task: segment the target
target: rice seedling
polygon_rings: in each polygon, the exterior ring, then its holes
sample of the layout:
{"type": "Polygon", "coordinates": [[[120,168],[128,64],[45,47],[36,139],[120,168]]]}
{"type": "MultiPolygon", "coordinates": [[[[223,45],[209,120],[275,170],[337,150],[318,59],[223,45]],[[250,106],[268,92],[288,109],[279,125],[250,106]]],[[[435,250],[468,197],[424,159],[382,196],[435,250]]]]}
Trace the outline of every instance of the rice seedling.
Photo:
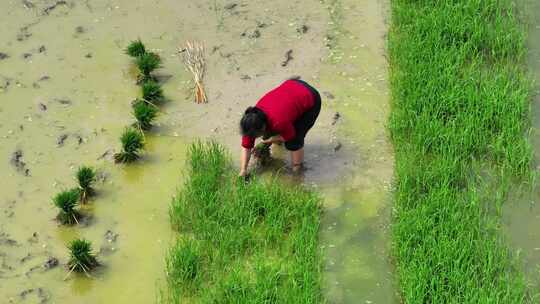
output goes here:
{"type": "Polygon", "coordinates": [[[191,72],[194,78],[195,86],[194,92],[195,98],[196,103],[207,103],[207,97],[203,85],[203,80],[206,70],[206,66],[204,54],[205,50],[203,44],[195,41],[187,41],[185,48],[179,48],[179,54],[181,52],[184,63],[189,71],[191,72]]]}
{"type": "Polygon", "coordinates": [[[141,55],[136,58],[136,64],[141,74],[139,77],[139,82],[144,84],[144,81],[152,79],[151,74],[153,71],[160,67],[161,62],[161,58],[156,53],[148,52],[141,55]]]}
{"type": "Polygon", "coordinates": [[[93,187],[92,187],[96,180],[96,173],[94,169],[86,166],[83,166],[77,169],[76,176],[79,185],[80,201],[82,204],[86,203],[89,196],[93,195],[94,191],[93,187]]]}
{"type": "Polygon", "coordinates": [[[114,155],[115,163],[129,163],[139,159],[141,150],[144,148],[144,140],[143,136],[141,132],[132,128],[126,128],[120,138],[122,146],[122,151],[114,155]]]}
{"type": "Polygon", "coordinates": [[[189,235],[190,239],[181,241],[172,248],[167,259],[168,289],[164,302],[171,303],[183,302],[189,298],[190,302],[217,303],[320,303],[322,299],[320,282],[321,262],[320,248],[318,241],[320,215],[319,198],[301,187],[294,187],[280,183],[276,180],[268,181],[253,179],[249,184],[236,182],[236,174],[229,155],[221,145],[212,142],[206,143],[198,142],[189,148],[187,180],[170,206],[170,220],[176,230],[181,231],[181,236],[189,235]]]}
{"type": "Polygon", "coordinates": [[[524,28],[517,18],[514,4],[509,0],[420,2],[416,1],[394,0],[392,4],[392,24],[389,36],[390,69],[393,104],[389,127],[396,154],[396,180],[392,238],[392,250],[395,260],[400,292],[403,303],[528,303],[532,301],[514,254],[501,237],[500,216],[493,213],[503,201],[510,185],[507,181],[511,178],[519,182],[527,182],[530,175],[531,151],[526,135],[530,127],[529,116],[530,86],[524,66],[525,43],[524,28]]]}
{"type": "Polygon", "coordinates": [[[53,202],[55,206],[60,210],[57,216],[57,220],[64,225],[72,225],[77,223],[80,216],[79,212],[75,209],[78,204],[80,195],[80,189],[71,189],[59,193],[53,198],[53,202]]]}
{"type": "Polygon", "coordinates": [[[140,39],[131,42],[128,46],[125,51],[128,55],[132,57],[137,58],[145,54],[146,54],[146,50],[145,46],[140,39]]]}
{"type": "Polygon", "coordinates": [[[271,145],[270,144],[262,143],[258,143],[254,148],[252,152],[253,155],[256,159],[259,165],[264,166],[266,166],[271,160],[271,153],[270,149],[271,145]]]}
{"type": "Polygon", "coordinates": [[[74,239],[68,246],[70,254],[70,258],[67,265],[69,272],[66,278],[73,272],[84,273],[88,276],[90,276],[89,272],[100,265],[92,251],[91,243],[87,240],[81,239],[74,239]]]}
{"type": "Polygon", "coordinates": [[[180,292],[192,292],[194,288],[196,288],[202,278],[201,274],[202,268],[203,253],[195,240],[182,240],[172,247],[166,258],[167,279],[169,286],[175,286],[174,289],[180,292]]]}
{"type": "Polygon", "coordinates": [[[147,130],[151,129],[153,120],[155,119],[158,110],[156,106],[150,103],[140,99],[136,99],[132,104],[133,111],[133,115],[136,119],[135,126],[143,130],[147,130]]]}
{"type": "Polygon", "coordinates": [[[158,83],[152,80],[148,80],[143,83],[141,88],[142,92],[142,98],[147,101],[155,104],[163,100],[164,97],[162,88],[161,87],[158,83]]]}

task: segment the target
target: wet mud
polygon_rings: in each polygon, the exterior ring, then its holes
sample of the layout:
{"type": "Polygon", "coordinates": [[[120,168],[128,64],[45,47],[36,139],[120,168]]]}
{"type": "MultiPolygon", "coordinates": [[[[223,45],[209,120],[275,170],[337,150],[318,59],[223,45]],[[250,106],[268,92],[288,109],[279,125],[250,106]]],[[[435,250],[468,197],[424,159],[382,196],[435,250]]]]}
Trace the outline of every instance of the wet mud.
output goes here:
{"type": "MultiPolygon", "coordinates": [[[[182,181],[181,172],[188,143],[197,138],[212,138],[229,146],[236,160],[240,147],[238,121],[245,108],[285,79],[298,76],[315,86],[323,95],[323,106],[318,122],[306,140],[306,170],[299,180],[323,195],[325,212],[321,236],[323,250],[326,256],[324,291],[330,303],[396,303],[388,254],[388,229],[393,159],[385,128],[388,111],[387,64],[384,56],[387,9],[385,2],[337,0],[314,1],[308,5],[303,1],[276,1],[270,6],[261,1],[103,1],[8,0],[0,2],[0,11],[6,12],[0,22],[0,35],[5,43],[0,48],[0,155],[5,161],[0,163],[0,172],[4,172],[0,198],[0,297],[11,303],[150,303],[155,300],[164,278],[163,260],[171,235],[167,213],[168,203],[182,181]],[[129,166],[113,165],[112,157],[119,149],[119,137],[124,127],[132,123],[130,103],[138,95],[135,68],[123,48],[138,37],[165,60],[156,75],[163,87],[167,99],[160,112],[156,127],[147,134],[147,150],[140,162],[129,166]],[[51,198],[56,192],[74,186],[73,173],[81,164],[97,167],[99,177],[95,196],[82,210],[90,220],[81,226],[62,227],[57,224],[51,198]],[[189,38],[205,42],[208,67],[205,82],[209,103],[193,104],[193,83],[176,50],[189,38]],[[66,281],[67,243],[78,236],[91,240],[102,265],[92,279],[82,276],[71,276],[66,281]]],[[[277,148],[273,153],[275,168],[287,178],[288,154],[277,148]]]]}

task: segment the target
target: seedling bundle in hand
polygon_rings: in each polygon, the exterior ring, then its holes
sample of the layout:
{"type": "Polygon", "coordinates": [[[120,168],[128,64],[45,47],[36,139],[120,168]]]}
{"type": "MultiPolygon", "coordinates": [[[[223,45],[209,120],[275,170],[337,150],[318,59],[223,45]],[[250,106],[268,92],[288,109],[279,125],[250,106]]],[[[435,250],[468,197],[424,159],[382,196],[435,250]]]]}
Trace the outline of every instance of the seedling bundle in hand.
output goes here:
{"type": "Polygon", "coordinates": [[[263,143],[258,143],[254,148],[252,152],[253,156],[255,157],[259,165],[264,166],[266,166],[271,160],[271,153],[270,148],[271,144],[263,143]]]}

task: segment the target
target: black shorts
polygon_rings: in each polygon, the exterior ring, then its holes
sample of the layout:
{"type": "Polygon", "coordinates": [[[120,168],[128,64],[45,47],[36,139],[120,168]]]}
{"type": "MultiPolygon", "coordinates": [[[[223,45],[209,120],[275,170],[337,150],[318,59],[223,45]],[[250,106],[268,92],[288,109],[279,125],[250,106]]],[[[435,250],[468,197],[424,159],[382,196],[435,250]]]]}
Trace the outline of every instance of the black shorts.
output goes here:
{"type": "Polygon", "coordinates": [[[321,97],[318,91],[310,85],[304,81],[299,79],[293,80],[300,83],[310,90],[313,95],[314,99],[314,103],[313,107],[300,116],[294,123],[295,133],[295,138],[289,141],[285,142],[285,147],[290,151],[295,151],[301,149],[304,145],[304,139],[307,133],[313,126],[320,112],[321,108],[321,97]]]}

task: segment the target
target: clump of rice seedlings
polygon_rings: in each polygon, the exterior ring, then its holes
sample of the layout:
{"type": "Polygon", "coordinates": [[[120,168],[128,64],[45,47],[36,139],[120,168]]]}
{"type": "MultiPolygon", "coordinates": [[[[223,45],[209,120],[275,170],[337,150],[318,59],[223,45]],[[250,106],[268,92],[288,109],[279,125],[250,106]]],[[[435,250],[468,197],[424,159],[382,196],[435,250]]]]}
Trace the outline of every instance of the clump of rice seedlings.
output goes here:
{"type": "Polygon", "coordinates": [[[152,80],[148,80],[143,83],[141,88],[142,92],[142,98],[147,101],[154,103],[156,103],[162,101],[164,96],[163,91],[160,85],[156,82],[152,80]]]}
{"type": "Polygon", "coordinates": [[[89,272],[98,266],[99,266],[99,262],[97,261],[96,257],[92,251],[91,243],[87,240],[81,239],[74,239],[68,246],[70,254],[70,258],[67,265],[69,269],[68,277],[71,272],[84,273],[89,276],[89,272]]]}
{"type": "Polygon", "coordinates": [[[139,128],[143,130],[147,130],[151,129],[153,120],[155,119],[158,110],[156,106],[144,100],[136,99],[132,104],[133,111],[133,115],[136,120],[135,125],[139,128]]]}
{"type": "Polygon", "coordinates": [[[271,160],[271,152],[270,150],[271,144],[263,143],[261,142],[254,147],[252,151],[253,156],[255,157],[259,165],[264,166],[266,166],[271,160]]]}
{"type": "Polygon", "coordinates": [[[167,278],[168,282],[171,286],[176,286],[176,289],[184,291],[189,291],[196,287],[202,277],[202,251],[196,241],[192,240],[180,240],[169,252],[166,259],[167,278]]]}
{"type": "Polygon", "coordinates": [[[161,58],[156,53],[148,52],[141,55],[136,58],[136,64],[141,74],[139,78],[139,82],[144,82],[144,81],[152,79],[151,74],[153,71],[160,67],[161,62],[161,58]]]}
{"type": "Polygon", "coordinates": [[[170,219],[174,229],[191,238],[174,245],[169,254],[167,264],[169,303],[181,303],[190,300],[207,303],[321,303],[321,259],[319,239],[320,209],[318,196],[303,188],[286,185],[278,180],[267,181],[256,179],[249,183],[237,182],[236,173],[229,155],[222,146],[213,142],[205,143],[197,142],[189,148],[187,175],[184,186],[173,201],[170,208],[170,219]]]}
{"type": "Polygon", "coordinates": [[[77,170],[76,174],[76,178],[78,182],[79,186],[80,198],[80,202],[84,204],[87,201],[88,197],[94,194],[93,184],[95,183],[96,179],[96,173],[94,169],[86,166],[82,166],[77,170]]]}
{"type": "Polygon", "coordinates": [[[71,189],[59,193],[53,198],[53,202],[55,206],[60,210],[57,216],[57,220],[64,225],[72,225],[77,223],[80,216],[79,212],[75,209],[78,204],[80,196],[80,189],[71,189]]]}
{"type": "Polygon", "coordinates": [[[137,58],[145,54],[146,54],[146,50],[145,46],[140,39],[131,42],[128,46],[125,51],[128,55],[132,57],[137,58]]]}
{"type": "Polygon", "coordinates": [[[131,128],[126,128],[120,138],[122,146],[122,151],[114,155],[114,159],[116,163],[129,163],[139,159],[141,150],[144,148],[144,138],[141,132],[135,129],[131,128]]]}

